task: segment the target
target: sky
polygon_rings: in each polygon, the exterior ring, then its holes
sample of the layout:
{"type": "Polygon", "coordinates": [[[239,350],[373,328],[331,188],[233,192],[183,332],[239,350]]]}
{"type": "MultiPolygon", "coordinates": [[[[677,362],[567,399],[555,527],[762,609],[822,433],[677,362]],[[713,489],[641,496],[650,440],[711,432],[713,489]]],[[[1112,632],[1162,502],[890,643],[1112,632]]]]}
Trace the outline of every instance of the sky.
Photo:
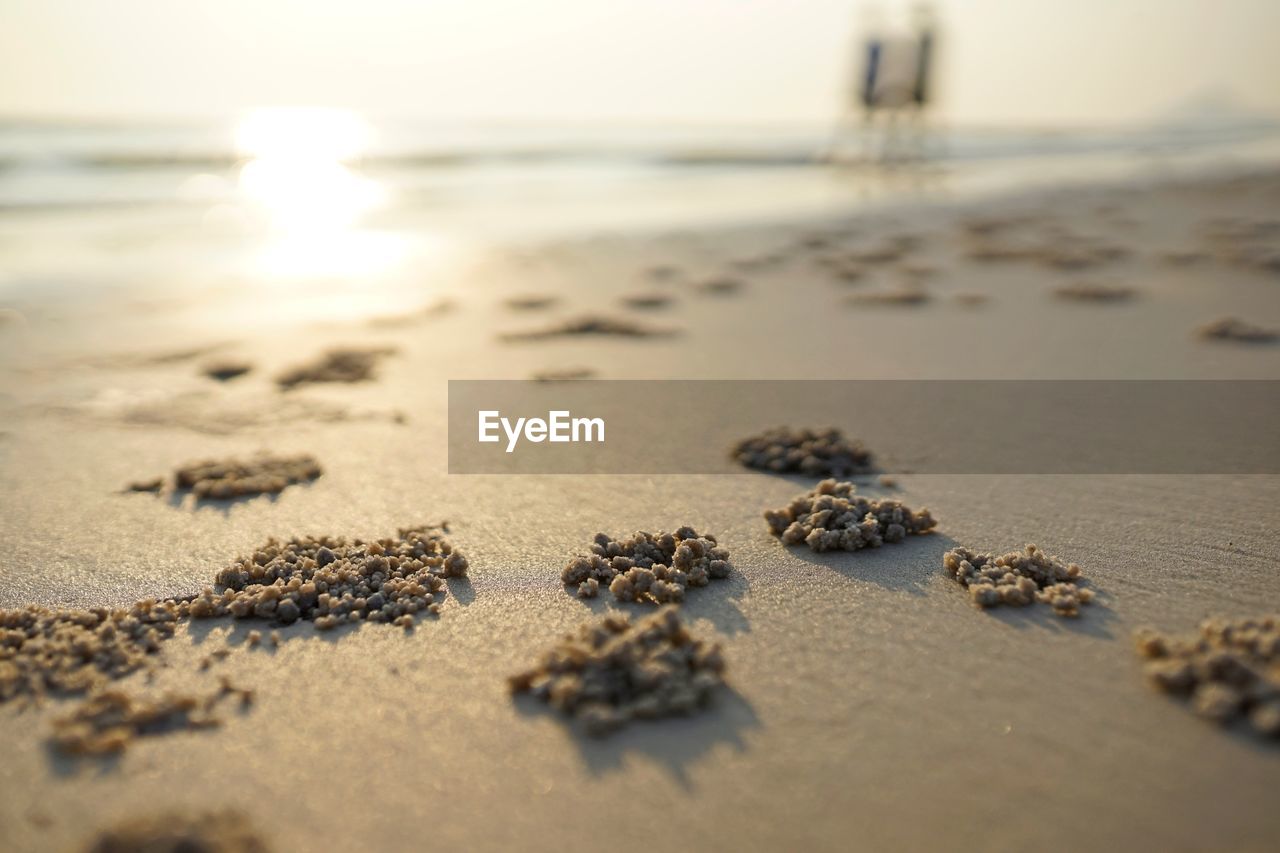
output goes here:
{"type": "MultiPolygon", "coordinates": [[[[217,118],[264,106],[303,105],[351,109],[363,114],[441,120],[758,122],[827,120],[838,110],[852,70],[858,31],[875,15],[891,26],[905,24],[912,3],[847,0],[0,0],[0,117],[217,118]]],[[[973,125],[1069,126],[1123,124],[1167,116],[1194,102],[1225,99],[1252,113],[1280,117],[1280,0],[940,0],[933,4],[942,23],[938,83],[940,113],[951,122],[973,125]]]]}

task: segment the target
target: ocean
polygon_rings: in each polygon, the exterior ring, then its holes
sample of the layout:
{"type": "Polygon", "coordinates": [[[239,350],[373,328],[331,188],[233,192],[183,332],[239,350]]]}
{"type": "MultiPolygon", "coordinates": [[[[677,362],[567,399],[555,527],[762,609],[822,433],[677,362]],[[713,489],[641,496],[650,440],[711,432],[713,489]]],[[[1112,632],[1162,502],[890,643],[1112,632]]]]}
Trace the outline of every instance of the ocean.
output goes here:
{"type": "Polygon", "coordinates": [[[844,133],[839,164],[827,160],[833,137],[831,126],[720,126],[456,124],[366,120],[348,113],[297,109],[260,111],[238,122],[145,123],[0,121],[0,307],[147,280],[243,277],[308,279],[381,276],[441,247],[611,232],[654,232],[830,215],[908,199],[944,200],[1072,182],[1162,178],[1184,171],[1274,162],[1280,157],[1280,126],[1260,122],[1168,125],[1116,130],[903,129],[886,161],[882,134],[844,133]]]}

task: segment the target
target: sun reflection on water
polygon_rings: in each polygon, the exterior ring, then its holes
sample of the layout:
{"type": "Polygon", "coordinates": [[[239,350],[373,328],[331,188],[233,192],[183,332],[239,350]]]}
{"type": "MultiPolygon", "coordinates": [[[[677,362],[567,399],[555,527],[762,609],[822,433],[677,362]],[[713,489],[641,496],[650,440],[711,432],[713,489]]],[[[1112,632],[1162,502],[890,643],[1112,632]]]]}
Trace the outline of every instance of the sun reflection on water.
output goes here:
{"type": "Polygon", "coordinates": [[[358,114],[343,110],[292,107],[255,110],[243,118],[236,129],[236,150],[245,160],[238,170],[237,189],[241,198],[266,226],[270,239],[255,263],[256,272],[272,278],[350,277],[380,273],[401,263],[407,248],[403,236],[361,228],[362,220],[388,202],[386,188],[362,173],[358,164],[372,137],[372,129],[358,114]]]}

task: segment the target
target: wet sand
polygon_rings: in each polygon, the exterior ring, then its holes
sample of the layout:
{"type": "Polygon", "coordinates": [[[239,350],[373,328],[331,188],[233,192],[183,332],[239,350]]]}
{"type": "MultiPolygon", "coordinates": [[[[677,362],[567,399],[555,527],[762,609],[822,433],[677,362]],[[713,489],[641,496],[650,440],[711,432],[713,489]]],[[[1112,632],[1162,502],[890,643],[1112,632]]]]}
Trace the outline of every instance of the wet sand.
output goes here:
{"type": "Polygon", "coordinates": [[[199,591],[218,570],[269,537],[306,533],[377,537],[409,524],[445,520],[471,564],[469,581],[451,580],[442,613],[406,631],[374,623],[322,633],[305,623],[284,628],[279,648],[244,646],[257,621],[181,625],[151,686],[140,673],[119,687],[211,691],[222,673],[256,694],[219,729],[145,738],[107,762],[66,760],[46,748],[50,723],[69,703],[0,711],[0,849],[66,849],[115,821],[172,809],[240,809],[278,850],[379,848],[846,849],[1268,849],[1279,839],[1280,746],[1217,728],[1146,685],[1129,635],[1142,624],[1184,634],[1211,613],[1232,617],[1280,611],[1280,478],[1269,476],[897,476],[898,488],[864,487],[933,511],[939,531],[877,550],[823,555],[781,546],[760,515],[812,486],[812,480],[769,476],[569,477],[447,476],[446,380],[515,377],[588,365],[604,378],[1280,378],[1280,346],[1199,339],[1196,328],[1223,315],[1280,327],[1280,276],[1204,241],[1225,216],[1255,224],[1280,220],[1280,173],[1162,185],[1080,188],[966,205],[930,205],[835,221],[576,241],[491,252],[449,273],[425,274],[401,307],[406,315],[447,296],[456,310],[376,329],[361,315],[297,321],[251,294],[203,297],[141,312],[110,301],[58,323],[56,308],[14,304],[27,321],[0,328],[0,481],[0,606],[113,604],[199,591]],[[690,597],[681,611],[699,632],[723,642],[730,688],[708,714],[635,724],[603,741],[585,737],[536,702],[510,699],[505,682],[561,633],[615,605],[607,595],[585,603],[564,591],[559,570],[598,533],[682,527],[713,533],[730,552],[735,574],[690,597]],[[1002,552],[1029,542],[1082,566],[1099,598],[1072,621],[1039,607],[982,612],[942,570],[941,555],[956,544],[1002,552]],[[251,454],[314,454],[325,475],[274,496],[206,504],[120,491],[121,484],[198,459],[251,454]],[[1085,274],[1033,258],[973,259],[974,224],[1012,219],[1038,244],[1064,234],[1126,250],[1099,263],[1096,277],[1140,291],[1142,298],[1104,303],[1063,301],[1054,292],[1085,274]],[[641,289],[672,293],[663,338],[595,336],[513,341],[503,336],[593,313],[649,325],[653,312],[628,311],[618,299],[641,289]],[[272,377],[334,346],[396,347],[371,381],[276,391],[272,377]],[[160,358],[207,344],[258,369],[225,385],[200,375],[201,360],[160,358]],[[910,283],[934,297],[918,304],[847,305],[850,293],[896,290],[910,283]],[[863,275],[847,282],[817,259],[834,249],[862,256],[863,275]],[[554,294],[559,301],[533,314],[508,310],[505,299],[527,293],[554,294]],[[744,288],[708,297],[698,283],[731,273],[744,288]],[[229,642],[234,653],[204,672],[198,661],[229,642]],[[909,246],[898,259],[871,259],[893,241],[909,246]],[[967,308],[956,296],[979,293],[987,301],[967,308]],[[1169,252],[1206,253],[1171,264],[1169,252]]]}

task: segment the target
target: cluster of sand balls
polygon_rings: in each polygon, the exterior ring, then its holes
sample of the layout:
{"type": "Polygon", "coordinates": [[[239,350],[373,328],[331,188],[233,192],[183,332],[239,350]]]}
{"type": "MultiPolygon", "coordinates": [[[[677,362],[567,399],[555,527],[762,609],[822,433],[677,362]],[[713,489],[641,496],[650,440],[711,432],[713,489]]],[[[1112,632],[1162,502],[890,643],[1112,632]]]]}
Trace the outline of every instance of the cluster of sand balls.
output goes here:
{"type": "Polygon", "coordinates": [[[895,499],[869,499],[856,493],[856,484],[827,479],[820,482],[814,490],[796,497],[786,508],[765,511],[764,516],[772,533],[787,545],[806,544],[815,552],[839,550],[852,551],[903,541],[907,535],[928,533],[937,524],[927,508],[913,510],[895,499]]]}
{"type": "Polygon", "coordinates": [[[279,493],[289,485],[311,481],[322,475],[322,468],[316,459],[309,455],[278,456],[262,454],[247,460],[232,459],[196,461],[175,469],[174,477],[176,488],[189,490],[199,499],[223,500],[250,495],[279,493]]]}
{"type": "Polygon", "coordinates": [[[843,477],[869,473],[874,469],[872,455],[859,441],[846,438],[840,430],[831,427],[818,429],[777,427],[740,441],[731,450],[733,458],[746,467],[766,470],[775,473],[800,473],[808,476],[843,477]]]}
{"type": "Polygon", "coordinates": [[[1257,733],[1269,737],[1280,737],[1280,615],[1232,620],[1210,619],[1199,625],[1199,634],[1186,637],[1165,636],[1149,629],[1137,632],[1138,653],[1147,660],[1146,672],[1151,682],[1163,691],[1190,699],[1193,708],[1198,715],[1226,725],[1244,717],[1257,733]]]}
{"type": "Polygon", "coordinates": [[[52,609],[36,605],[0,611],[0,704],[15,699],[39,700],[48,693],[81,694],[148,666],[164,640],[172,637],[180,619],[232,616],[273,619],[281,624],[310,619],[320,630],[363,620],[411,626],[416,612],[438,613],[446,578],[466,576],[467,560],[445,537],[446,528],[423,525],[400,530],[397,537],[368,542],[332,537],[294,539],[284,543],[274,539],[216,575],[220,593],[211,588],[184,599],[144,599],[127,608],[52,609]]]}
{"type": "Polygon", "coordinates": [[[223,382],[240,377],[252,371],[253,367],[252,363],[238,359],[224,359],[205,364],[201,369],[201,373],[209,378],[223,382]]]}
{"type": "Polygon", "coordinates": [[[374,378],[377,365],[384,358],[394,353],[394,348],[382,347],[342,347],[328,350],[313,361],[290,368],[276,377],[277,384],[284,390],[312,383],[357,383],[374,378]]]}
{"type": "Polygon", "coordinates": [[[689,714],[705,706],[722,683],[725,666],[720,646],[697,638],[682,624],[675,606],[668,606],[633,624],[627,615],[612,613],[597,621],[585,623],[545,652],[535,667],[508,679],[513,693],[526,692],[581,722],[590,734],[606,734],[632,720],[689,714]]]}
{"type": "Polygon", "coordinates": [[[562,581],[567,585],[576,585],[579,597],[587,598],[597,596],[600,585],[605,583],[618,601],[656,603],[681,602],[688,587],[704,587],[713,579],[725,579],[731,572],[728,551],[718,545],[714,536],[698,534],[693,528],[685,526],[672,533],[640,531],[625,539],[616,540],[603,533],[597,533],[590,554],[574,557],[562,572],[562,581]]]}
{"type": "Polygon", "coordinates": [[[587,315],[573,318],[541,328],[505,333],[499,336],[502,340],[511,342],[536,341],[568,337],[588,337],[592,336],[607,337],[642,338],[672,335],[672,330],[647,326],[627,319],[607,316],[587,315]]]}
{"type": "Polygon", "coordinates": [[[919,306],[931,301],[932,297],[929,293],[914,284],[876,290],[871,290],[856,292],[845,297],[846,304],[869,306],[919,306]]]}
{"type": "Polygon", "coordinates": [[[1200,326],[1197,330],[1198,336],[1206,340],[1251,343],[1270,343],[1280,340],[1280,330],[1261,326],[1233,317],[1224,317],[1200,326]]]}
{"type": "Polygon", "coordinates": [[[188,694],[169,694],[153,700],[136,697],[119,690],[105,690],[92,695],[67,715],[54,720],[51,744],[65,754],[77,756],[95,756],[123,752],[136,737],[176,731],[211,728],[221,725],[214,713],[214,707],[222,693],[203,698],[188,694]]]}
{"type": "Polygon", "coordinates": [[[967,588],[974,602],[984,608],[1003,605],[1024,606],[1038,602],[1047,604],[1060,616],[1077,617],[1081,605],[1089,604],[1094,598],[1092,590],[1079,587],[1082,580],[1080,567],[1050,555],[1033,544],[1027,544],[1022,552],[1015,551],[999,556],[988,553],[977,553],[964,547],[953,548],[943,555],[943,565],[946,573],[967,588]]]}
{"type": "Polygon", "coordinates": [[[1119,302],[1127,300],[1136,295],[1136,289],[1120,285],[1088,281],[1079,281],[1057,287],[1053,291],[1054,296],[1061,299],[1083,302],[1119,302]]]}
{"type": "Polygon", "coordinates": [[[1092,268],[1114,263],[1128,257],[1130,253],[1126,247],[1109,241],[1055,229],[1042,235],[1001,233],[1014,230],[1015,222],[997,224],[993,222],[990,228],[983,231],[970,230],[966,254],[970,259],[981,262],[1025,261],[1038,263],[1050,268],[1068,271],[1092,268]]]}
{"type": "Polygon", "coordinates": [[[270,848],[242,813],[233,811],[194,812],[164,812],[131,819],[102,831],[86,848],[89,853],[203,853],[266,853],[270,848]]]}
{"type": "Polygon", "coordinates": [[[1277,247],[1277,239],[1280,235],[1280,224],[1273,220],[1254,221],[1234,219],[1207,222],[1205,241],[1207,248],[1220,260],[1233,266],[1265,272],[1280,273],[1280,251],[1277,247]]]}
{"type": "Polygon", "coordinates": [[[158,651],[163,640],[172,636],[182,610],[174,601],[157,602],[150,599],[138,602],[130,608],[52,609],[34,605],[19,609],[0,610],[0,703],[20,697],[36,700],[48,693],[83,693],[111,679],[122,677],[148,665],[148,656],[158,651]]]}
{"type": "Polygon", "coordinates": [[[468,563],[444,535],[446,528],[423,525],[399,530],[397,537],[368,541],[327,536],[294,538],[284,543],[274,538],[217,574],[215,581],[223,589],[219,594],[209,587],[190,601],[185,611],[195,618],[224,616],[264,618],[287,624],[299,620],[313,621],[319,630],[361,621],[390,622],[409,628],[417,612],[439,613],[438,599],[445,591],[444,578],[465,577],[468,563]]]}

